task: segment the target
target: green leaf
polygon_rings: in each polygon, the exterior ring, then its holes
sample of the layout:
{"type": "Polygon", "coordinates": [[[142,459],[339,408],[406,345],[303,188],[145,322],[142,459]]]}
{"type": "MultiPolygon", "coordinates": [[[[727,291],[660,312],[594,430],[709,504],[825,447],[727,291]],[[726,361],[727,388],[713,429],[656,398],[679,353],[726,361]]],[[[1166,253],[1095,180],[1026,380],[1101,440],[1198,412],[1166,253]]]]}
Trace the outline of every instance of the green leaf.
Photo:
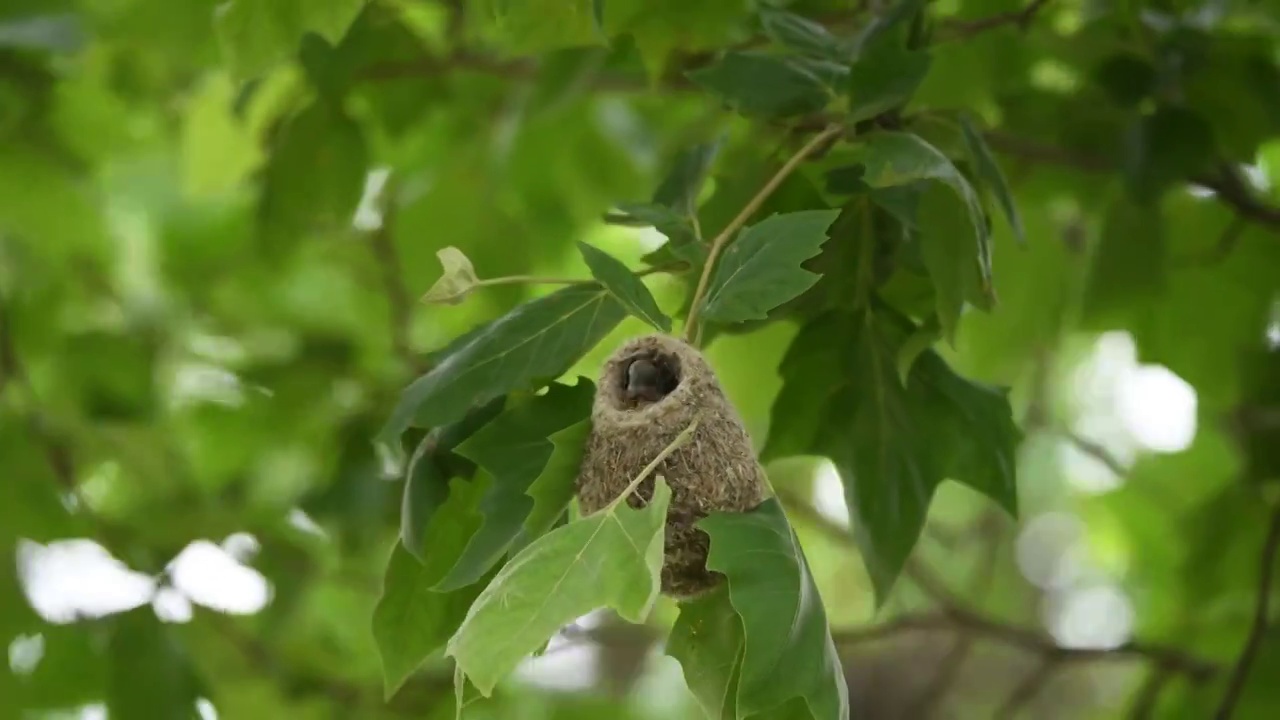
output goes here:
{"type": "Polygon", "coordinates": [[[728,323],[765,318],[770,310],[798,296],[817,282],[819,276],[800,267],[802,262],[817,255],[827,238],[827,230],[839,214],[839,210],[810,210],[771,216],[742,231],[741,235],[720,258],[709,286],[702,315],[704,319],[728,323]]]}
{"type": "Polygon", "coordinates": [[[982,182],[992,191],[1003,211],[1011,229],[1019,242],[1025,244],[1025,231],[1010,189],[1002,171],[978,129],[974,127],[967,115],[962,115],[959,120],[966,147],[974,168],[982,182]]]}
{"type": "Polygon", "coordinates": [[[491,695],[497,683],[511,673],[525,656],[543,646],[562,626],[593,610],[608,606],[629,622],[642,622],[657,599],[663,555],[666,514],[671,492],[664,479],[658,476],[650,503],[638,510],[621,503],[547,533],[513,557],[476,600],[461,627],[448,643],[447,653],[455,659],[467,678],[487,697],[491,695]]]}
{"type": "Polygon", "coordinates": [[[893,44],[883,44],[862,55],[850,68],[847,89],[850,99],[849,122],[857,122],[877,116],[906,104],[923,81],[928,73],[931,63],[931,55],[922,51],[912,51],[893,44]]]}
{"type": "Polygon", "coordinates": [[[438,250],[436,254],[443,268],[443,275],[436,281],[422,298],[423,302],[434,304],[456,305],[462,302],[478,284],[479,280],[471,262],[461,250],[450,246],[438,250]]]}
{"type": "Polygon", "coordinates": [[[1107,215],[1099,243],[1093,254],[1083,299],[1082,322],[1099,329],[1113,327],[1127,319],[1128,311],[1157,299],[1166,285],[1166,247],[1162,214],[1159,206],[1140,205],[1120,199],[1113,204],[1107,215]]]}
{"type": "Polygon", "coordinates": [[[400,543],[395,546],[388,561],[382,593],[374,610],[372,629],[382,663],[386,696],[393,694],[427,657],[444,645],[463,620],[469,607],[485,585],[479,583],[450,592],[436,592],[432,589],[452,566],[467,541],[479,528],[481,520],[477,510],[491,479],[480,473],[472,482],[454,478],[447,500],[429,524],[424,544],[427,549],[425,563],[420,563],[400,543]]]}
{"type": "Polygon", "coordinates": [[[679,154],[668,173],[654,193],[651,200],[652,204],[670,209],[684,217],[693,217],[696,213],[696,204],[706,179],[723,143],[723,138],[710,142],[697,144],[679,154]]]}
{"type": "Polygon", "coordinates": [[[230,0],[217,8],[214,18],[215,29],[228,63],[236,75],[245,79],[263,74],[273,66],[295,53],[303,36],[309,32],[315,32],[334,45],[338,42],[364,6],[367,0],[330,0],[326,2],[309,2],[305,0],[230,0]]]}
{"type": "Polygon", "coordinates": [[[603,288],[593,284],[569,287],[518,306],[500,318],[471,332],[465,341],[450,349],[435,367],[406,388],[378,439],[393,447],[396,439],[413,421],[433,426],[455,422],[471,407],[540,379],[558,377],[616,326],[626,314],[624,308],[603,288]]]}
{"type": "Polygon", "coordinates": [[[924,265],[935,288],[935,308],[942,332],[947,341],[953,343],[965,301],[976,291],[979,280],[977,268],[973,261],[974,246],[968,231],[964,207],[947,188],[939,184],[929,184],[919,196],[920,206],[918,211],[919,245],[924,265]]]}
{"type": "Polygon", "coordinates": [[[309,233],[349,228],[362,195],[368,167],[368,152],[359,126],[342,111],[329,104],[316,102],[309,106],[287,124],[281,132],[281,138],[271,155],[266,171],[260,211],[263,233],[274,248],[291,247],[309,233]]]}
{"type": "Polygon", "coordinates": [[[603,285],[631,314],[643,320],[662,332],[669,333],[671,329],[671,320],[659,308],[656,301],[641,279],[620,261],[603,251],[584,242],[578,242],[579,250],[593,277],[603,285]]]}
{"type": "MultiPolygon", "coordinates": [[[[850,511],[855,520],[853,528],[880,604],[884,601],[921,531],[934,490],[947,477],[975,488],[1015,515],[1017,507],[1015,448],[1021,440],[1005,390],[970,381],[954,373],[934,350],[923,350],[913,364],[904,385],[899,375],[899,361],[918,329],[910,321],[878,303],[874,309],[847,315],[833,313],[818,319],[802,330],[787,360],[816,352],[835,356],[841,370],[816,376],[811,361],[783,363],[784,386],[773,411],[774,423],[800,423],[797,430],[770,429],[787,440],[781,449],[790,454],[821,454],[831,458],[841,474],[850,511]],[[809,406],[808,414],[820,416],[816,422],[805,415],[794,419],[784,416],[786,397],[808,397],[816,404],[824,391],[826,402],[809,406]],[[814,433],[805,445],[803,428],[814,433]]],[[[779,457],[777,442],[771,437],[764,457],[779,457]]]]}
{"type": "Polygon", "coordinates": [[[736,720],[738,687],[744,641],[742,622],[730,601],[727,587],[720,587],[708,595],[680,604],[680,612],[667,640],[665,653],[681,663],[686,683],[707,718],[714,720],[736,720]]]}
{"type": "Polygon", "coordinates": [[[1163,104],[1150,114],[1143,116],[1132,130],[1127,140],[1124,166],[1131,191],[1139,202],[1152,202],[1166,191],[1189,178],[1209,171],[1216,156],[1217,147],[1212,126],[1201,114],[1190,108],[1163,104]]]}
{"type": "Polygon", "coordinates": [[[802,698],[814,720],[849,717],[848,692],[842,666],[830,633],[826,613],[802,549],[776,498],[771,498],[747,513],[714,512],[698,524],[711,538],[707,567],[726,575],[731,604],[741,620],[745,633],[737,698],[738,717],[745,717],[774,710],[793,698],[802,698]]]}
{"type": "Polygon", "coordinates": [[[712,65],[688,73],[689,78],[699,85],[717,94],[731,107],[744,115],[770,117],[787,117],[812,113],[823,109],[831,99],[830,93],[821,79],[795,62],[757,52],[730,51],[712,65]]]}
{"type": "Polygon", "coordinates": [[[791,12],[766,6],[760,8],[759,15],[764,33],[774,42],[783,47],[805,54],[837,61],[844,60],[846,52],[841,41],[833,35],[821,24],[791,12]]]}
{"type": "Polygon", "coordinates": [[[495,479],[478,507],[484,519],[454,565],[432,589],[439,592],[455,590],[475,582],[499,560],[522,529],[534,506],[534,501],[527,492],[546,466],[555,448],[548,437],[589,417],[595,389],[591,381],[581,378],[576,386],[553,383],[545,394],[526,397],[522,401],[510,402],[502,414],[457,446],[455,452],[473,461],[495,479]]]}
{"type": "Polygon", "coordinates": [[[195,716],[195,702],[201,695],[201,684],[187,656],[155,614],[149,604],[115,616],[110,621],[108,676],[106,703],[110,717],[131,718],[155,718],[159,720],[188,720],[195,716]]]}
{"type": "Polygon", "coordinates": [[[457,423],[432,429],[419,443],[409,461],[401,509],[401,542],[408,551],[420,560],[425,561],[429,549],[426,544],[427,529],[436,512],[449,496],[449,482],[452,477],[465,477],[474,474],[474,464],[452,452],[455,446],[498,415],[503,409],[506,397],[499,397],[471,411],[457,423]]]}
{"type": "Polygon", "coordinates": [[[564,513],[576,492],[576,481],[592,425],[589,418],[554,433],[547,438],[555,447],[542,472],[529,487],[527,494],[533,501],[533,506],[524,522],[524,526],[512,544],[513,550],[518,551],[553,527],[555,523],[564,513]]]}
{"type": "Polygon", "coordinates": [[[476,9],[483,9],[495,27],[505,47],[515,54],[529,54],[564,48],[600,44],[599,20],[601,13],[592,0],[483,0],[476,9]]]}
{"type": "MultiPolygon", "coordinates": [[[[952,224],[939,219],[931,224],[937,231],[924,233],[922,240],[928,269],[939,291],[939,315],[947,339],[953,338],[960,307],[966,297],[981,307],[989,308],[994,296],[991,268],[991,252],[989,234],[981,204],[973,188],[944,154],[916,135],[896,132],[877,132],[868,137],[859,154],[866,168],[863,180],[874,188],[908,185],[926,179],[944,184],[954,192],[967,215],[972,234],[968,241],[952,224]],[[970,272],[977,272],[976,281],[970,282],[970,272]]],[[[955,218],[954,211],[936,196],[926,192],[921,202],[928,201],[948,219],[955,218]]],[[[928,209],[916,214],[922,224],[932,216],[928,209]]]]}

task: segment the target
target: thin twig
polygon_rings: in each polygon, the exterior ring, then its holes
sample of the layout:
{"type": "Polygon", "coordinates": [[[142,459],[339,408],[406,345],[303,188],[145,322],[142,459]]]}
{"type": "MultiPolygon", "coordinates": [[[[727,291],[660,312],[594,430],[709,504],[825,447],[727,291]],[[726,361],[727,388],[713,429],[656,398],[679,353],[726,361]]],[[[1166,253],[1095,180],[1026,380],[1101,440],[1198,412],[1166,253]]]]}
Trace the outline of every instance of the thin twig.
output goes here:
{"type": "Polygon", "coordinates": [[[1272,592],[1277,554],[1280,550],[1280,504],[1272,512],[1268,532],[1262,549],[1254,619],[1246,644],[1231,672],[1227,690],[1214,716],[1215,720],[1228,720],[1232,715],[1249,675],[1253,663],[1260,649],[1269,626],[1270,600],[1272,592]]]}
{"type": "Polygon", "coordinates": [[[1072,431],[1065,431],[1061,434],[1076,449],[1100,462],[1119,478],[1123,478],[1128,475],[1129,468],[1101,444],[1080,435],[1072,431]]]}
{"type": "Polygon", "coordinates": [[[736,233],[751,218],[786,179],[809,157],[829,141],[843,132],[844,126],[836,124],[828,127],[813,137],[798,151],[786,161],[783,165],[746,204],[742,209],[711,242],[710,250],[692,300],[688,317],[686,321],[684,334],[687,341],[693,338],[700,306],[707,289],[712,271],[720,254],[736,233]]]}
{"type": "Polygon", "coordinates": [[[395,180],[389,176],[381,189],[381,216],[379,225],[370,235],[370,245],[379,265],[390,312],[392,341],[396,354],[411,367],[417,364],[410,340],[413,301],[404,282],[398,251],[395,246],[394,229],[398,209],[395,180]]]}
{"type": "Polygon", "coordinates": [[[1175,676],[1169,668],[1162,666],[1156,666],[1137,694],[1132,706],[1129,717],[1133,720],[1149,720],[1154,717],[1155,709],[1162,691],[1175,676]]]}
{"type": "Polygon", "coordinates": [[[1007,25],[1016,25],[1019,30],[1025,31],[1037,14],[1048,4],[1050,0],[1033,0],[1021,10],[1004,12],[973,20],[951,22],[944,26],[947,31],[946,40],[953,40],[967,38],[983,32],[1007,25]]]}
{"type": "MultiPolygon", "coordinates": [[[[423,302],[440,303],[447,304],[458,301],[478,288],[507,285],[587,285],[599,282],[591,278],[550,277],[533,275],[512,275],[478,280],[473,284],[451,295],[434,297],[427,299],[430,293],[419,300],[423,302]]],[[[690,269],[687,262],[679,260],[647,268],[633,272],[636,277],[641,278],[660,273],[678,274],[690,269]]]]}
{"type": "Polygon", "coordinates": [[[1042,658],[1039,665],[1018,684],[995,716],[999,720],[1010,720],[1017,716],[1019,712],[1037,696],[1045,684],[1049,682],[1058,667],[1058,658],[1049,656],[1042,658]]]}

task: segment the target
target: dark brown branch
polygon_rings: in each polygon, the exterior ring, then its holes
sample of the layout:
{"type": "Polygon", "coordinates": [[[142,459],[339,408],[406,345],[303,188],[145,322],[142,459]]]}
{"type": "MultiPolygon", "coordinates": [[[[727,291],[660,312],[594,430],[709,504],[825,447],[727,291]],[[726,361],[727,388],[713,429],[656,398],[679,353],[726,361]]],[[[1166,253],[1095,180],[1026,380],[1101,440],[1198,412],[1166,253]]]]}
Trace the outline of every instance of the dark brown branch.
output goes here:
{"type": "MultiPolygon", "coordinates": [[[[1213,192],[1218,200],[1229,207],[1241,218],[1274,229],[1280,229],[1280,207],[1272,206],[1258,199],[1239,172],[1230,166],[1224,165],[1211,175],[1199,175],[1188,178],[1188,182],[1195,187],[1213,192]]],[[[1116,170],[1115,163],[1105,158],[1077,153],[998,131],[987,131],[984,137],[992,148],[1004,154],[1037,162],[1071,167],[1088,172],[1111,172],[1116,170]]]]}
{"type": "Polygon", "coordinates": [[[1050,0],[1033,0],[1021,10],[1003,12],[986,17],[968,21],[958,21],[947,23],[944,27],[946,34],[943,39],[947,41],[966,38],[990,30],[1008,25],[1015,25],[1021,31],[1025,31],[1040,11],[1048,4],[1050,0]]]}
{"type": "MultiPolygon", "coordinates": [[[[1147,660],[1161,667],[1188,675],[1194,681],[1203,681],[1220,671],[1217,665],[1176,648],[1138,641],[1132,641],[1114,648],[1073,648],[1060,646],[1043,631],[1000,622],[965,606],[926,565],[918,562],[908,562],[905,573],[941,607],[935,612],[905,614],[875,625],[833,631],[833,640],[839,645],[861,644],[914,631],[966,631],[978,637],[1001,642],[1037,655],[1067,662],[1118,660],[1147,660]]],[[[839,542],[853,546],[854,540],[847,530],[831,522],[793,492],[778,490],[778,497],[788,509],[817,526],[820,531],[839,542]]]]}
{"type": "Polygon", "coordinates": [[[1231,672],[1227,690],[1214,716],[1216,720],[1228,720],[1232,715],[1269,627],[1270,599],[1274,582],[1277,553],[1280,552],[1280,505],[1272,511],[1269,527],[1261,554],[1259,578],[1253,623],[1245,646],[1231,672]]]}
{"type": "Polygon", "coordinates": [[[1129,470],[1121,461],[1101,444],[1080,435],[1072,431],[1066,431],[1061,434],[1079,451],[1099,461],[1118,477],[1123,478],[1128,474],[1129,470]]]}

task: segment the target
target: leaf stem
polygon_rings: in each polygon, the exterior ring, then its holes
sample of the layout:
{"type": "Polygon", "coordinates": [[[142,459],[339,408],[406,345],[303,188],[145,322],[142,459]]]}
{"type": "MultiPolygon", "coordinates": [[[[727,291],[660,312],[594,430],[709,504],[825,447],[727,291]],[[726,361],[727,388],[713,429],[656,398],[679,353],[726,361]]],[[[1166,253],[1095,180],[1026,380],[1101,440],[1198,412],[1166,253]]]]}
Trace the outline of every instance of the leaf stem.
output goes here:
{"type": "MultiPolygon", "coordinates": [[[[481,287],[507,285],[576,285],[597,283],[593,278],[577,278],[547,277],[532,275],[512,275],[478,280],[472,285],[453,295],[435,299],[435,302],[445,303],[462,297],[481,287]]],[[[645,277],[653,274],[664,273],[678,274],[688,269],[687,264],[682,260],[639,270],[634,273],[637,277],[645,277]]]]}
{"type": "Polygon", "coordinates": [[[641,483],[656,469],[659,464],[690,439],[700,422],[700,416],[695,416],[691,423],[665,447],[655,457],[628,485],[621,494],[601,510],[606,513],[611,512],[637,489],[641,483]]]}
{"type": "Polygon", "coordinates": [[[693,339],[700,308],[708,287],[711,273],[721,252],[735,234],[760,208],[764,203],[795,170],[798,166],[827,142],[845,130],[841,124],[832,124],[816,135],[791,157],[783,165],[745,205],[741,210],[712,241],[708,256],[694,294],[684,331],[685,341],[693,339]]]}

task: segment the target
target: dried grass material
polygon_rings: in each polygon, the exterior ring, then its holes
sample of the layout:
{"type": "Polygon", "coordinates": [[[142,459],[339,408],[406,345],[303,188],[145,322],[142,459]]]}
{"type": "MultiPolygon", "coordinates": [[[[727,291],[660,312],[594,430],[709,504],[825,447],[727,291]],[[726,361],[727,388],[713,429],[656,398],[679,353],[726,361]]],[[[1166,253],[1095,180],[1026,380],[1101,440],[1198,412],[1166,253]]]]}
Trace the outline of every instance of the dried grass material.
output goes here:
{"type": "Polygon", "coordinates": [[[766,481],[740,416],[724,395],[710,366],[695,348],[672,336],[650,335],[628,341],[604,364],[593,407],[592,426],[576,487],[583,512],[594,512],[618,497],[638,474],[698,416],[699,424],[689,441],[666,458],[626,501],[635,508],[651,499],[656,475],[663,475],[672,491],[665,536],[666,554],[661,578],[663,594],[682,599],[694,597],[715,587],[723,577],[705,568],[709,537],[693,525],[714,510],[746,512],[764,500],[766,481]],[[674,370],[678,383],[673,391],[655,402],[638,401],[627,390],[629,366],[640,357],[674,370]]]}

